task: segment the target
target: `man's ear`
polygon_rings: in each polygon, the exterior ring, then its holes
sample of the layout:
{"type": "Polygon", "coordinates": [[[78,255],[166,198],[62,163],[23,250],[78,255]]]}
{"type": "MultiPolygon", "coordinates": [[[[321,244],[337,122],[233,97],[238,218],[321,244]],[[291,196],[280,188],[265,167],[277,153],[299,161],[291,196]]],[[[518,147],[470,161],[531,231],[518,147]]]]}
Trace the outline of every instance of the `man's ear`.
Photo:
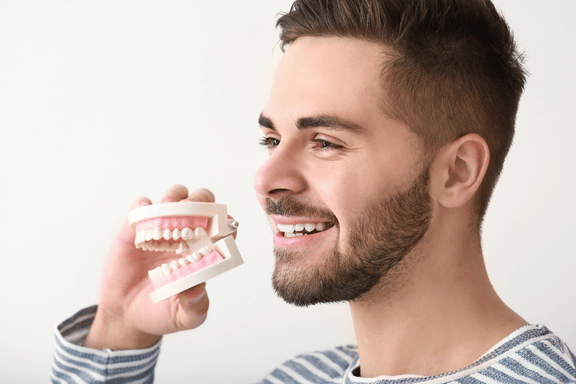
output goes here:
{"type": "Polygon", "coordinates": [[[445,146],[441,149],[436,157],[436,163],[434,167],[439,178],[435,184],[438,188],[436,192],[438,197],[438,202],[443,206],[447,208],[455,208],[463,205],[471,199],[478,189],[485,175],[489,162],[490,155],[488,146],[483,138],[476,134],[468,134],[445,146]]]}

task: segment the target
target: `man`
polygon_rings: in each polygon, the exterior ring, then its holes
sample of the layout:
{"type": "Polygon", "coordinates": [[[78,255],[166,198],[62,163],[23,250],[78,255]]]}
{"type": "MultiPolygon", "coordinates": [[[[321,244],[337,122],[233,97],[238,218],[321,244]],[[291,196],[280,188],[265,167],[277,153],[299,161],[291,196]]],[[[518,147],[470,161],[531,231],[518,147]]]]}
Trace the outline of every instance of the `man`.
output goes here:
{"type": "MultiPolygon", "coordinates": [[[[358,345],[296,358],[271,372],[263,383],[392,382],[576,382],[575,357],[561,341],[543,326],[530,325],[503,303],[492,287],[484,266],[480,238],[482,218],[512,140],[516,111],[526,76],[507,25],[488,0],[299,0],[278,22],[285,54],[277,70],[270,97],[259,118],[269,156],[257,174],[253,185],[273,228],[276,260],[273,283],[279,296],[296,305],[348,301],[358,345]]],[[[103,267],[99,306],[79,312],[60,326],[52,380],[151,382],[161,334],[198,327],[205,319],[209,302],[203,284],[186,291],[174,300],[151,306],[147,295],[151,288],[146,272],[158,263],[155,256],[133,249],[134,231],[125,224],[117,237],[103,267]]],[[[173,186],[166,191],[162,201],[214,201],[207,189],[189,193],[184,186],[173,186]]],[[[147,198],[138,198],[132,207],[152,203],[147,198]]]]}

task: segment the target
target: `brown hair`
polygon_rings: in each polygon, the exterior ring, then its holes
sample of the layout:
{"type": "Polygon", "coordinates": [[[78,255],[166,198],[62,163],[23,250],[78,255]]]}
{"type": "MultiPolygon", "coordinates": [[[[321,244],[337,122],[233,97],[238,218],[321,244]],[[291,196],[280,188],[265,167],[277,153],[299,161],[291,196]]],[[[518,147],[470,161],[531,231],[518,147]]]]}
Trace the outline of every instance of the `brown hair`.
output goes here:
{"type": "Polygon", "coordinates": [[[297,0],[288,12],[278,19],[282,49],[301,36],[337,36],[359,38],[384,45],[387,60],[383,63],[383,110],[393,118],[403,121],[422,139],[430,156],[442,146],[468,133],[475,133],[484,138],[490,150],[491,158],[487,172],[477,195],[478,226],[483,217],[513,138],[516,114],[526,75],[522,65],[522,55],[517,52],[511,31],[490,0],[297,0]]]}

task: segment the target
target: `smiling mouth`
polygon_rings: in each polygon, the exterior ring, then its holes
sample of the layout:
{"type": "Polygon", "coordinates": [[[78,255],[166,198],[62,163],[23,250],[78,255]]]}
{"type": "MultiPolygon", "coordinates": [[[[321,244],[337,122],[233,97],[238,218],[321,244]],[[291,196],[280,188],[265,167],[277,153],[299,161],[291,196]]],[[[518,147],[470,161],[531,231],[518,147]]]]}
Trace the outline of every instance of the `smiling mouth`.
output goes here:
{"type": "Polygon", "coordinates": [[[318,223],[303,223],[283,225],[284,224],[277,224],[277,228],[280,233],[287,238],[310,235],[322,232],[331,228],[335,225],[330,222],[320,222],[318,223]]]}

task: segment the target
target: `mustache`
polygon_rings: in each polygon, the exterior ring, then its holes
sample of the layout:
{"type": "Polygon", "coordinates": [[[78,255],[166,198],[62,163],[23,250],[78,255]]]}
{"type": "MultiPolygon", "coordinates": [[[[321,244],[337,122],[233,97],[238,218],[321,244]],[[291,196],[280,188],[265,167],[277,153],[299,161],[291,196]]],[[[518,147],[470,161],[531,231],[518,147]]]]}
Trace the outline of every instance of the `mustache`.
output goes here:
{"type": "Polygon", "coordinates": [[[270,198],[266,198],[265,212],[270,215],[293,216],[301,216],[312,217],[322,219],[336,224],[338,221],[335,215],[329,210],[304,203],[291,195],[285,195],[275,202],[270,198]]]}

